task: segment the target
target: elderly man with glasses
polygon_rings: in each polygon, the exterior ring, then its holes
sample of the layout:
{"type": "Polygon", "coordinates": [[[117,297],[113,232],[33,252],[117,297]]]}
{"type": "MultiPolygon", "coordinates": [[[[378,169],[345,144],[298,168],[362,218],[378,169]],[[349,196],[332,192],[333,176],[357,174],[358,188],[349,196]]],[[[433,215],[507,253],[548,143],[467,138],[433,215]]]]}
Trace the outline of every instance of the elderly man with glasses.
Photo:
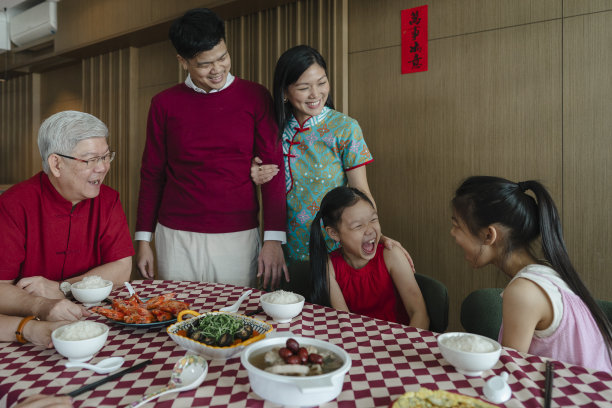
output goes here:
{"type": "Polygon", "coordinates": [[[15,316],[35,316],[47,320],[77,320],[88,313],[86,309],[68,300],[70,284],[81,280],[86,276],[99,276],[118,285],[129,279],[134,251],[125,215],[116,191],[102,184],[116,153],[110,150],[107,142],[108,130],[104,123],[90,114],[73,111],[65,111],[53,115],[43,122],[39,130],[38,141],[43,170],[35,176],[12,187],[0,196],[0,313],[15,316]]]}

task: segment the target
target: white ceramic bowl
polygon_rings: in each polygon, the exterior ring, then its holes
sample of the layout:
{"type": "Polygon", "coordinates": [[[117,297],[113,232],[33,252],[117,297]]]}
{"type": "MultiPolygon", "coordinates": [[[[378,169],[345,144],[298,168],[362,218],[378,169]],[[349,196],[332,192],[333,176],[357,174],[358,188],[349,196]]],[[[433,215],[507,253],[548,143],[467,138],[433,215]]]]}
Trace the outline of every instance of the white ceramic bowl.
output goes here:
{"type": "Polygon", "coordinates": [[[56,329],[52,332],[51,336],[53,344],[58,353],[65,357],[70,361],[75,362],[85,362],[91,359],[104,345],[108,336],[109,328],[107,325],[100,323],[87,321],[90,323],[104,327],[104,332],[97,336],[82,340],[63,340],[59,338],[64,330],[70,325],[63,326],[56,329]]]}
{"type": "Polygon", "coordinates": [[[113,282],[105,280],[106,286],[99,288],[91,288],[87,289],[78,287],[78,282],[74,283],[71,287],[71,291],[75,299],[84,304],[84,306],[88,307],[97,305],[109,295],[112,290],[113,286],[113,282]]]}
{"type": "Polygon", "coordinates": [[[272,291],[271,293],[267,293],[261,296],[260,301],[262,307],[265,313],[278,323],[288,323],[295,317],[300,314],[304,305],[305,298],[301,295],[295,294],[300,300],[296,303],[285,304],[271,303],[267,301],[268,297],[274,293],[272,291]]]}
{"type": "Polygon", "coordinates": [[[174,341],[185,349],[213,360],[237,357],[242,352],[244,348],[250,344],[265,338],[266,334],[273,330],[273,326],[265,322],[247,316],[226,312],[219,311],[200,314],[190,310],[180,312],[177,318],[178,322],[173,324],[166,329],[167,333],[174,341]],[[254,331],[260,334],[235,345],[224,347],[210,346],[187,337],[178,334],[179,331],[185,330],[194,322],[210,314],[229,314],[242,320],[246,324],[252,327],[254,331]],[[185,314],[197,315],[194,318],[183,320],[185,314]]]}
{"type": "Polygon", "coordinates": [[[469,333],[457,332],[450,332],[439,335],[437,340],[442,356],[461,373],[467,376],[480,376],[484,370],[492,369],[498,361],[501,353],[501,345],[497,342],[484,336],[469,333]],[[458,337],[468,340],[480,341],[491,346],[491,351],[484,352],[460,350],[449,343],[448,339],[453,339],[457,340],[458,337]]]}
{"type": "Polygon", "coordinates": [[[292,336],[301,346],[311,345],[319,349],[330,351],[341,357],[343,364],[340,368],[332,372],[320,375],[303,377],[279,375],[267,372],[256,367],[249,362],[250,357],[273,347],[284,347],[288,338],[279,336],[263,340],[251,345],[242,353],[241,360],[242,365],[247,369],[250,384],[253,391],[262,398],[271,402],[278,404],[294,406],[316,406],[335,399],[342,391],[345,375],[351,367],[351,360],[349,354],[340,347],[318,339],[292,336]]]}

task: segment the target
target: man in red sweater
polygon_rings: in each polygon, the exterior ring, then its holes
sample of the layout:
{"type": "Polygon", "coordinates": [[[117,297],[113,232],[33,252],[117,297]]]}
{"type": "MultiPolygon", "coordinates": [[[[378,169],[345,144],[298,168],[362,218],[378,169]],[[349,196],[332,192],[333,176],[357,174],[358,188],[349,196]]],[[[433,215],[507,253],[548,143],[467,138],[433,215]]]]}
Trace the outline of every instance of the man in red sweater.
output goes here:
{"type": "Polygon", "coordinates": [[[102,184],[115,153],[111,152],[107,143],[108,129],[98,118],[86,113],[66,110],[51,116],[40,127],[38,141],[43,167],[43,171],[11,188],[0,196],[0,309],[0,313],[15,316],[36,316],[48,320],[77,320],[88,313],[84,308],[66,299],[71,284],[81,280],[86,276],[99,276],[119,286],[129,279],[134,251],[125,215],[116,191],[102,184]]]}
{"type": "Polygon", "coordinates": [[[226,46],[224,22],[209,9],[193,9],[173,23],[169,36],[177,52],[178,61],[189,74],[185,82],[164,90],[152,99],[148,117],[146,142],[142,160],[138,215],[135,238],[138,242],[137,265],[144,278],[154,278],[154,263],[150,240],[154,231],[160,279],[220,282],[254,287],[257,277],[263,277],[263,285],[275,288],[283,275],[289,279],[281,247],[286,240],[286,203],[283,179],[277,177],[262,187],[264,243],[261,247],[258,229],[259,206],[255,187],[250,178],[251,159],[257,155],[265,162],[283,166],[282,147],[278,140],[271,96],[263,86],[230,75],[231,60],[226,46]]]}

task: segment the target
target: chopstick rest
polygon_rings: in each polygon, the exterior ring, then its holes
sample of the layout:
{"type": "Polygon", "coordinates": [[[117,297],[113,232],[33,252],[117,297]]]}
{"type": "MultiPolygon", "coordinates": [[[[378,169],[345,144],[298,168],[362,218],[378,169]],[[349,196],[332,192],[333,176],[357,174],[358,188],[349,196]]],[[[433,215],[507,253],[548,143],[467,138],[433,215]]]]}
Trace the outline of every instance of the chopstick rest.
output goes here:
{"type": "Polygon", "coordinates": [[[130,372],[134,371],[151,363],[153,361],[150,359],[137,364],[132,366],[128,368],[106,377],[100,380],[77,389],[67,394],[69,396],[73,398],[83,393],[96,388],[101,385],[111,381],[120,377],[130,372]]]}
{"type": "Polygon", "coordinates": [[[551,404],[552,390],[554,375],[554,363],[551,361],[547,361],[546,364],[545,382],[544,401],[544,408],[550,408],[551,404]]]}

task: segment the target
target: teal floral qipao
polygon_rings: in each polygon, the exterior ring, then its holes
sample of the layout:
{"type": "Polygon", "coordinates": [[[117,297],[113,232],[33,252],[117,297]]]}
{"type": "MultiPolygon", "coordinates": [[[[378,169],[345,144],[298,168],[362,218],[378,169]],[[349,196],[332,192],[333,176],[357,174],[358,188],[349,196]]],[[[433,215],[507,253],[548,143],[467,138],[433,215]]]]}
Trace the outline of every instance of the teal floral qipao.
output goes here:
{"type": "Polygon", "coordinates": [[[309,259],[308,243],[311,223],[319,209],[320,202],[327,192],[338,186],[348,185],[346,172],[371,162],[373,159],[363,137],[362,131],[357,121],[328,107],[324,107],[320,115],[308,118],[301,126],[293,116],[283,131],[283,144],[287,198],[287,250],[290,261],[303,261],[309,259]]]}

